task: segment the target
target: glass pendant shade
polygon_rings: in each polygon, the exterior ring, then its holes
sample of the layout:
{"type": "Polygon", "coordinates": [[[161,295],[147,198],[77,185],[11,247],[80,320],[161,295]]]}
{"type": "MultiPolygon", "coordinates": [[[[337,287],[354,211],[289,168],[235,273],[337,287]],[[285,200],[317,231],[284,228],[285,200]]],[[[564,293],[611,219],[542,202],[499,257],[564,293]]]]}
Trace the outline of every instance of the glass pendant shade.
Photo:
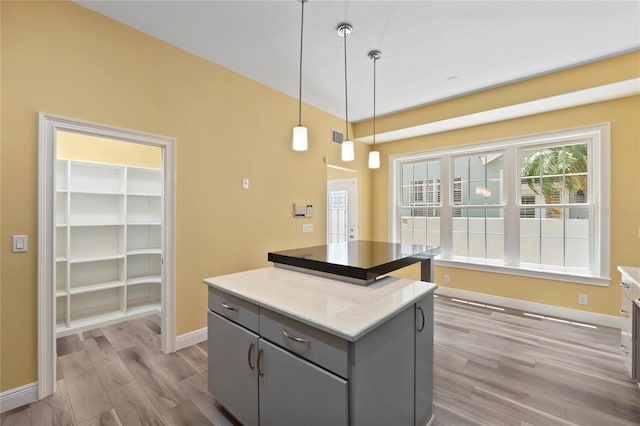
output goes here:
{"type": "Polygon", "coordinates": [[[348,140],[346,140],[342,142],[341,147],[342,148],[341,155],[342,161],[353,161],[355,157],[354,149],[354,145],[352,141],[348,140]]]}
{"type": "Polygon", "coordinates": [[[293,151],[306,151],[308,147],[307,128],[300,125],[293,128],[293,151]]]}
{"type": "Polygon", "coordinates": [[[369,151],[368,167],[372,169],[376,169],[380,167],[380,155],[379,151],[369,151]]]}

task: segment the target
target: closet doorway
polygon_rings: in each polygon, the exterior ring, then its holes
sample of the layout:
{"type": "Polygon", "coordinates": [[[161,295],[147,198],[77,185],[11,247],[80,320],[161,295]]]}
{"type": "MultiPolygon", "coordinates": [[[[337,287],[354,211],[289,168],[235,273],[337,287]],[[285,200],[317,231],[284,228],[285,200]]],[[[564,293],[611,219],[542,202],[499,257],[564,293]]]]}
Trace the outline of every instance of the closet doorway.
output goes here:
{"type": "Polygon", "coordinates": [[[54,393],[56,378],[56,338],[147,315],[160,314],[161,348],[164,353],[172,352],[175,346],[174,211],[174,139],[40,113],[39,223],[39,398],[54,393]]]}

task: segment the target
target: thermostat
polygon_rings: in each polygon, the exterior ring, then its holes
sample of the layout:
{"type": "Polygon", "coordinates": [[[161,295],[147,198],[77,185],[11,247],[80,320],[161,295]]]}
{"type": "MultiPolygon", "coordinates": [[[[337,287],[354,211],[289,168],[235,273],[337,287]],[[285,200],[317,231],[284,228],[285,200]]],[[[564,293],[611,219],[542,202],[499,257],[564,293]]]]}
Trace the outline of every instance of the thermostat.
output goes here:
{"type": "Polygon", "coordinates": [[[294,203],[294,217],[303,217],[308,218],[313,217],[313,206],[312,204],[300,203],[294,203]]]}

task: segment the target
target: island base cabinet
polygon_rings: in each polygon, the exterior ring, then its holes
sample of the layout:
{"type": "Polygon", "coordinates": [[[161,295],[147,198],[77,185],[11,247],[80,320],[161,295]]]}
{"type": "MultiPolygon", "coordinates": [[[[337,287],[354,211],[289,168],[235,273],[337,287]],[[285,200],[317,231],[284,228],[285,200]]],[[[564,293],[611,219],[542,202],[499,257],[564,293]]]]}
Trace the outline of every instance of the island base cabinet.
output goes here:
{"type": "Polygon", "coordinates": [[[348,388],[347,381],[266,341],[256,334],[210,311],[208,315],[208,376],[209,390],[216,400],[246,426],[327,425],[348,425],[348,388]]]}
{"type": "Polygon", "coordinates": [[[258,352],[258,335],[214,313],[208,311],[208,330],[209,334],[208,351],[208,382],[209,390],[216,399],[243,424],[249,426],[259,424],[257,352],[258,352]]]}
{"type": "Polygon", "coordinates": [[[337,426],[348,424],[348,388],[347,381],[288,352],[266,341],[261,339],[259,345],[259,371],[260,375],[259,383],[260,426],[328,425],[337,426]]]}
{"type": "Polygon", "coordinates": [[[425,426],[431,420],[432,414],[433,388],[433,332],[434,330],[433,295],[429,295],[416,303],[415,308],[416,319],[415,346],[415,426],[425,426]]]}

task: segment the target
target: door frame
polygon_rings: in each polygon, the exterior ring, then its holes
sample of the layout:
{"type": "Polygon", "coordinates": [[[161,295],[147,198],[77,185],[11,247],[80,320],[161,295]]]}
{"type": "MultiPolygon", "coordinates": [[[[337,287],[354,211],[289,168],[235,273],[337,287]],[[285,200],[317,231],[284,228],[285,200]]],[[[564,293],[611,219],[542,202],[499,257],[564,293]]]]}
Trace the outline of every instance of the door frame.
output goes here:
{"type": "MultiPolygon", "coordinates": [[[[353,223],[352,223],[354,231],[354,241],[359,239],[359,212],[358,189],[358,177],[352,177],[348,178],[327,179],[327,209],[329,208],[328,201],[329,187],[332,183],[336,184],[353,185],[353,216],[349,208],[349,218],[353,218],[353,223]]],[[[325,236],[328,240],[329,224],[329,215],[327,210],[327,234],[325,236]]],[[[346,240],[350,242],[350,239],[346,240]]]]}
{"type": "Polygon", "coordinates": [[[38,398],[41,399],[55,393],[56,369],[55,294],[54,290],[55,270],[55,205],[56,137],[57,131],[65,131],[160,147],[163,153],[162,157],[164,173],[163,216],[164,277],[161,292],[161,348],[163,353],[174,352],[176,343],[175,310],[175,175],[176,166],[175,138],[158,135],[39,112],[39,165],[38,188],[38,398]]]}

